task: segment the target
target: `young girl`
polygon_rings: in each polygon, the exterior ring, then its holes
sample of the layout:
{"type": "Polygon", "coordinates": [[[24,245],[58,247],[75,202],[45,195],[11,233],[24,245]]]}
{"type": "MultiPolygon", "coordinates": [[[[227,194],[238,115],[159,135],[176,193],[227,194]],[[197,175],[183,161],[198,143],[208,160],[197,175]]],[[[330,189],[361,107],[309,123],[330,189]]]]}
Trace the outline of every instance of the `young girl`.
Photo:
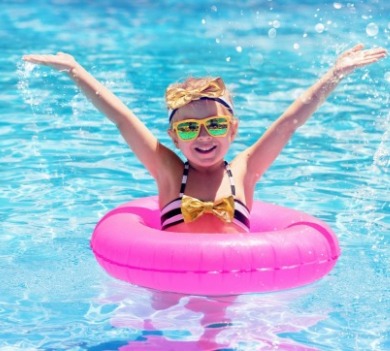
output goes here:
{"type": "Polygon", "coordinates": [[[175,84],[167,88],[166,97],[169,114],[169,134],[177,148],[181,150],[188,161],[183,162],[173,151],[162,145],[138,118],[113,94],[85,70],[72,56],[62,53],[55,55],[26,55],[24,60],[32,63],[46,65],[67,73],[96,107],[116,124],[127,143],[155,179],[158,187],[162,229],[171,231],[200,233],[205,232],[223,233],[248,232],[250,227],[250,211],[253,200],[254,189],[257,182],[279,154],[298,127],[304,124],[342,80],[357,68],[369,65],[385,57],[387,51],[381,47],[363,51],[363,45],[360,44],[340,55],[333,67],[305,92],[275,121],[258,141],[239,154],[228,164],[224,158],[237,133],[238,121],[234,116],[232,100],[221,78],[191,78],[180,84],[175,84]]]}

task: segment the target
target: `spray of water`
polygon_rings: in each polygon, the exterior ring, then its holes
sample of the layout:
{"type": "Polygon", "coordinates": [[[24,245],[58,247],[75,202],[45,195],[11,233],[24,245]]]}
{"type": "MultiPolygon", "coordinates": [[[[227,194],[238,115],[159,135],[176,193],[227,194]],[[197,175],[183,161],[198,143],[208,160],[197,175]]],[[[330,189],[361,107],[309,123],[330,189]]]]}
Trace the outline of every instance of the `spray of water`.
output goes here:
{"type": "Polygon", "coordinates": [[[375,153],[373,158],[374,162],[373,161],[373,166],[380,168],[384,173],[388,173],[390,165],[390,111],[384,121],[384,133],[381,139],[381,141],[375,153]]]}
{"type": "Polygon", "coordinates": [[[42,102],[42,98],[37,95],[33,95],[33,94],[30,88],[30,79],[34,77],[35,78],[39,76],[39,72],[38,74],[37,71],[33,72],[36,65],[28,62],[20,62],[17,64],[17,68],[18,82],[17,87],[20,92],[23,99],[26,104],[30,106],[32,111],[34,112],[36,107],[42,102]]]}

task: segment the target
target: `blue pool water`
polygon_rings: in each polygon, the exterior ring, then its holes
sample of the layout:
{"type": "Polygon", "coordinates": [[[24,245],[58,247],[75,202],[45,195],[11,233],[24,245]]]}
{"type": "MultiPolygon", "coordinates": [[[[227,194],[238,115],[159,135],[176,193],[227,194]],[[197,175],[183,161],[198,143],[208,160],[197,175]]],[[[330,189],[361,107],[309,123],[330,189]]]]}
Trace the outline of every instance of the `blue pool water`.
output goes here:
{"type": "Polygon", "coordinates": [[[166,133],[167,122],[163,98],[166,85],[188,76],[221,75],[233,91],[240,124],[240,134],[229,155],[229,159],[254,141],[300,92],[324,72],[340,51],[361,41],[368,46],[389,46],[390,24],[388,1],[208,1],[151,1],[2,0],[0,15],[0,83],[0,141],[1,184],[0,191],[0,350],[296,350],[390,350],[389,210],[390,120],[389,108],[390,60],[359,71],[345,81],[307,124],[301,128],[256,188],[256,198],[308,212],[328,222],[338,234],[343,254],[335,268],[325,279],[306,287],[277,293],[241,296],[230,302],[220,299],[186,297],[166,309],[157,309],[150,291],[111,279],[98,266],[89,247],[89,241],[94,225],[105,212],[124,201],[157,193],[154,182],[128,149],[113,125],[96,112],[65,76],[42,67],[22,64],[21,56],[30,52],[47,53],[62,51],[71,53],[89,70],[120,96],[164,143],[172,146],[166,133]]]}

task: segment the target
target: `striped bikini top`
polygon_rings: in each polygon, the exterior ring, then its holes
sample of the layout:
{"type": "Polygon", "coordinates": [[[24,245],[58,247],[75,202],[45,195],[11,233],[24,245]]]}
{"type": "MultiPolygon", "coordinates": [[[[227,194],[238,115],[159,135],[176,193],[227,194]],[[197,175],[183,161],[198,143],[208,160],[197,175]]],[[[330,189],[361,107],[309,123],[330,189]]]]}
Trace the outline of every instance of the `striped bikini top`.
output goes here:
{"type": "MultiPolygon", "coordinates": [[[[185,191],[188,175],[189,169],[189,165],[188,161],[184,164],[184,168],[182,180],[179,197],[173,200],[166,205],[164,207],[161,211],[161,223],[162,231],[174,225],[184,222],[184,219],[181,210],[181,204],[183,196],[185,191]]],[[[247,232],[249,232],[250,222],[249,217],[250,213],[246,205],[239,200],[234,198],[234,217],[232,221],[234,223],[245,230],[247,232]]],[[[230,183],[231,190],[231,194],[235,197],[236,193],[234,181],[232,173],[229,165],[225,160],[225,169],[228,175],[230,183]]]]}

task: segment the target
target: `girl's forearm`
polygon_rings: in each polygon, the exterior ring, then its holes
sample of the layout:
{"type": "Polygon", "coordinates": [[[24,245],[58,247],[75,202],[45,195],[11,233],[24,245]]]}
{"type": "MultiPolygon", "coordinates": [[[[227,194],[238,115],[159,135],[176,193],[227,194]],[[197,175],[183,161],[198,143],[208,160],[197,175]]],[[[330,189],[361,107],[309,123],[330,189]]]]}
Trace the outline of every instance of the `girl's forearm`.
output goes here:
{"type": "Polygon", "coordinates": [[[155,178],[158,175],[157,170],[158,162],[155,160],[159,158],[159,152],[163,149],[158,147],[159,144],[156,138],[151,132],[131,111],[123,102],[83,68],[82,66],[76,63],[67,73],[97,109],[107,116],[110,120],[116,124],[126,142],[133,151],[155,178]]]}
{"type": "Polygon", "coordinates": [[[335,72],[334,67],[326,73],[312,86],[308,89],[294,102],[290,106],[280,118],[282,123],[287,124],[289,128],[295,129],[304,124],[311,116],[324,102],[335,89],[343,77],[335,72]]]}
{"type": "Polygon", "coordinates": [[[298,98],[286,111],[278,122],[278,124],[284,126],[288,132],[294,131],[295,129],[304,124],[307,120],[319,107],[327,98],[336,87],[343,77],[347,76],[356,69],[372,64],[387,56],[387,51],[380,47],[367,50],[363,50],[363,45],[359,44],[339,55],[333,67],[325,74],[311,87],[298,98]]]}

